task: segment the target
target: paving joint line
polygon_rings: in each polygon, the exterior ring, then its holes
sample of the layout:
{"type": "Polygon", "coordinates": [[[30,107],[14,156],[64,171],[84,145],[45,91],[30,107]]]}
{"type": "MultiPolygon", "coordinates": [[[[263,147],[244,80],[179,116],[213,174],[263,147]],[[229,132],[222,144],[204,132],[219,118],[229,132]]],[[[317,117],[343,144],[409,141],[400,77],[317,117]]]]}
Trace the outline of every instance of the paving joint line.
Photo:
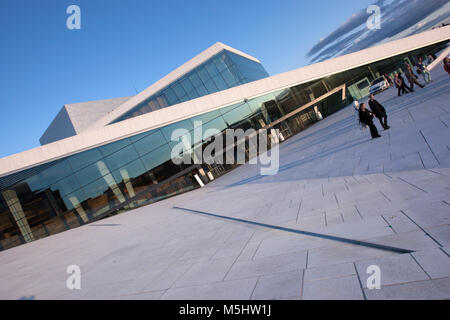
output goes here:
{"type": "Polygon", "coordinates": [[[450,254],[448,254],[445,250],[444,251],[442,247],[438,248],[447,256],[450,258],[450,254]]]}
{"type": "Polygon", "coordinates": [[[396,178],[404,182],[405,183],[406,183],[415,188],[423,192],[428,194],[429,193],[425,190],[415,185],[400,177],[398,177],[396,178]]]}
{"type": "Polygon", "coordinates": [[[443,247],[443,245],[441,244],[435,239],[423,228],[419,225],[404,212],[404,210],[399,210],[411,221],[423,232],[435,242],[439,247],[443,247]]]}
{"type": "Polygon", "coordinates": [[[359,275],[358,271],[356,267],[356,263],[354,261],[353,264],[355,270],[356,276],[358,280],[360,287],[361,290],[365,301],[366,299],[367,301],[367,297],[363,287],[362,282],[359,275]]]}
{"type": "Polygon", "coordinates": [[[427,145],[430,151],[433,155],[438,164],[441,165],[441,164],[439,160],[432,149],[424,135],[422,131],[423,130],[419,130],[419,132],[427,145]]]}
{"type": "Polygon", "coordinates": [[[421,265],[414,256],[413,254],[409,254],[412,258],[418,265],[422,270],[429,278],[430,281],[432,278],[421,265]]]}

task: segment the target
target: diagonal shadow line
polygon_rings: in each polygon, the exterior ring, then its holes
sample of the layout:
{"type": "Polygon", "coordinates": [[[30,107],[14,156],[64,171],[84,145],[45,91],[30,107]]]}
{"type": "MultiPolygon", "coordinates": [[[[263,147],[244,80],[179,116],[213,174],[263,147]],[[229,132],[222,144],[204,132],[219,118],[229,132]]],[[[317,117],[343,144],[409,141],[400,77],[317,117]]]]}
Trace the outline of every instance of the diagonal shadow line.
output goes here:
{"type": "Polygon", "coordinates": [[[309,236],[319,238],[340,242],[346,243],[388,251],[404,254],[407,253],[413,253],[414,251],[406,249],[383,245],[373,243],[364,241],[357,240],[335,236],[324,234],[294,229],[273,225],[237,218],[219,215],[211,213],[190,209],[178,207],[174,206],[173,209],[179,210],[191,213],[196,214],[213,217],[225,220],[247,224],[281,231],[309,236]]]}

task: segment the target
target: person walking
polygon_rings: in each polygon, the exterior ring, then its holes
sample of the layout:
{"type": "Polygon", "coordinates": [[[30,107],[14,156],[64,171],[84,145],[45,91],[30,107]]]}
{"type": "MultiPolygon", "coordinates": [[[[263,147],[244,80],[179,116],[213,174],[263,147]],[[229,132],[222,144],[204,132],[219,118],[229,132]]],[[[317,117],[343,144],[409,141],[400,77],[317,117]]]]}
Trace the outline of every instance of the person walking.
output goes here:
{"type": "Polygon", "coordinates": [[[404,80],[400,73],[396,73],[395,75],[395,79],[394,79],[396,86],[398,89],[398,96],[400,96],[403,94],[408,94],[406,93],[412,92],[406,85],[404,80]]]}
{"type": "Polygon", "coordinates": [[[393,85],[393,81],[391,77],[386,73],[384,75],[385,80],[388,82],[389,87],[391,87],[393,85]]]}
{"type": "Polygon", "coordinates": [[[380,136],[376,127],[373,122],[373,120],[374,114],[365,109],[365,102],[360,105],[359,111],[359,115],[360,121],[368,126],[369,126],[372,139],[380,138],[382,136],[380,136]]]}
{"type": "Polygon", "coordinates": [[[370,95],[369,104],[372,113],[378,118],[382,127],[386,130],[390,129],[390,126],[388,126],[387,121],[387,114],[385,109],[378,101],[374,99],[374,95],[372,94],[370,95]]]}
{"type": "Polygon", "coordinates": [[[419,58],[417,66],[417,71],[420,75],[421,73],[426,84],[432,82],[431,75],[429,71],[422,58],[419,58]]]}
{"type": "Polygon", "coordinates": [[[420,84],[417,80],[417,78],[412,69],[410,65],[408,63],[406,66],[406,75],[410,84],[411,91],[414,91],[414,84],[417,84],[420,88],[424,88],[424,85],[420,84]]]}

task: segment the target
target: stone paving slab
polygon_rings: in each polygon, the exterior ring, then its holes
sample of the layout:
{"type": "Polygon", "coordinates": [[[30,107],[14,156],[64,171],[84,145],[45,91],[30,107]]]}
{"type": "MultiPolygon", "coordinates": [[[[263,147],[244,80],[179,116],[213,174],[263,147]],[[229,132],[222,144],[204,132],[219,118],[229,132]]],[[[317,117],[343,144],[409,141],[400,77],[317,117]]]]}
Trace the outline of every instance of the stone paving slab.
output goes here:
{"type": "Polygon", "coordinates": [[[265,300],[280,299],[294,297],[300,297],[302,294],[303,270],[296,270],[291,272],[269,275],[260,277],[251,298],[253,300],[265,300]]]}
{"type": "Polygon", "coordinates": [[[372,275],[367,273],[368,267],[373,265],[379,267],[381,271],[381,286],[383,287],[391,285],[399,284],[430,279],[430,277],[426,274],[422,268],[410,254],[405,254],[399,255],[359,261],[355,263],[357,271],[362,283],[363,288],[367,288],[367,280],[372,275]]]}
{"type": "Polygon", "coordinates": [[[199,286],[170,289],[168,290],[162,295],[161,300],[249,300],[255,288],[258,278],[254,277],[255,278],[242,279],[231,281],[226,281],[199,286]]]}
{"type": "Polygon", "coordinates": [[[349,276],[340,278],[330,279],[314,281],[305,281],[303,291],[304,289],[303,298],[305,300],[363,300],[364,298],[357,276],[349,276]]]}

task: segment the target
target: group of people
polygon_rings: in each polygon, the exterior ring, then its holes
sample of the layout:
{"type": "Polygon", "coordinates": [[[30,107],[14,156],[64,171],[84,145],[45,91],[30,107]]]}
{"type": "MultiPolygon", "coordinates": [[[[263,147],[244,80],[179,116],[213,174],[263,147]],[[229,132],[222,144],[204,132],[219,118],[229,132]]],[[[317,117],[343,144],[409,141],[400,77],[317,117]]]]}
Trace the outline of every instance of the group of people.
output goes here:
{"type": "MultiPolygon", "coordinates": [[[[414,92],[414,86],[415,84],[421,88],[425,88],[425,84],[421,84],[418,80],[418,78],[409,64],[405,64],[405,75],[409,83],[409,87],[406,83],[400,72],[395,74],[395,83],[398,90],[398,96],[409,93],[414,92]]],[[[432,83],[431,75],[427,67],[424,63],[422,58],[419,58],[417,66],[417,73],[422,75],[426,84],[432,83]]]]}
{"type": "Polygon", "coordinates": [[[387,122],[387,114],[386,110],[378,101],[374,99],[374,95],[371,93],[370,98],[368,103],[370,107],[370,110],[366,109],[366,104],[364,103],[359,104],[356,100],[354,104],[355,109],[358,113],[359,121],[364,127],[369,127],[372,139],[380,138],[378,130],[373,122],[374,117],[378,118],[380,123],[384,130],[391,129],[387,122]]]}
{"type": "MultiPolygon", "coordinates": [[[[356,100],[354,103],[355,113],[357,114],[359,121],[363,128],[369,127],[372,139],[380,138],[381,137],[373,121],[374,117],[378,118],[383,129],[386,130],[390,129],[387,123],[387,113],[385,108],[375,99],[373,94],[371,94],[368,103],[371,110],[367,110],[365,102],[360,104],[356,100]]],[[[400,72],[395,74],[395,79],[393,80],[388,74],[384,74],[384,77],[391,87],[394,83],[398,89],[398,95],[405,94],[405,93],[414,92],[414,84],[415,84],[422,88],[425,86],[417,81],[417,77],[414,73],[411,66],[409,64],[405,64],[405,75],[409,82],[410,86],[407,85],[400,72]]],[[[432,83],[430,71],[424,63],[422,58],[419,58],[417,65],[417,73],[422,75],[426,84],[432,83]]],[[[450,75],[450,58],[445,58],[443,61],[445,71],[450,75]]],[[[428,63],[432,62],[435,58],[430,55],[428,58],[428,63]]]]}

